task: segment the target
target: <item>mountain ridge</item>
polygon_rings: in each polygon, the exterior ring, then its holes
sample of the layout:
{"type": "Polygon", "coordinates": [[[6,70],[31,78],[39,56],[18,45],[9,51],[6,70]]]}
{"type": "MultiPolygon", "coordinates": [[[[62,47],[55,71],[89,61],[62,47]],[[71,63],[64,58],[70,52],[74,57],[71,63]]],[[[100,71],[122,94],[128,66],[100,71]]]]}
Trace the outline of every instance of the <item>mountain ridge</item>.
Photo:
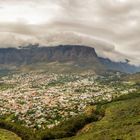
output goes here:
{"type": "Polygon", "coordinates": [[[0,65],[15,65],[17,66],[34,64],[39,63],[43,63],[58,62],[63,63],[68,62],[72,62],[80,67],[88,67],[88,68],[92,67],[93,69],[95,68],[101,70],[101,69],[105,70],[113,70],[125,72],[130,73],[132,73],[140,71],[140,68],[129,64],[124,62],[113,62],[112,60],[105,58],[99,57],[96,52],[94,48],[88,46],[76,45],[62,45],[50,47],[44,47],[46,46],[39,47],[38,44],[36,45],[29,45],[24,47],[16,48],[0,48],[0,65]]]}

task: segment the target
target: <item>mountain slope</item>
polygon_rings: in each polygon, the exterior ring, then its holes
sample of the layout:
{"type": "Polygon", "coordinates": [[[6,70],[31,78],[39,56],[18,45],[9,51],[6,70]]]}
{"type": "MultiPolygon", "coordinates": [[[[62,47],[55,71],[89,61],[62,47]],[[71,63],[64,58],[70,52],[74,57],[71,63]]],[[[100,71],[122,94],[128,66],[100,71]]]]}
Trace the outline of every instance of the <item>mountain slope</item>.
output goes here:
{"type": "Polygon", "coordinates": [[[61,62],[72,61],[92,61],[90,62],[98,61],[98,59],[97,54],[96,54],[94,49],[89,47],[79,46],[72,46],[68,45],[66,46],[48,47],[42,47],[28,46],[20,49],[12,48],[1,48],[0,51],[0,64],[23,64],[21,63],[29,64],[39,62],[50,62],[57,61],[61,62]]]}
{"type": "Polygon", "coordinates": [[[0,140],[21,140],[21,138],[19,137],[14,133],[4,129],[0,129],[0,140]]]}
{"type": "Polygon", "coordinates": [[[126,72],[136,72],[140,70],[140,69],[134,66],[130,65],[126,63],[118,62],[114,62],[108,59],[102,58],[97,56],[97,55],[94,48],[89,47],[85,46],[69,45],[63,45],[52,47],[39,47],[36,45],[30,45],[26,47],[17,48],[0,48],[0,64],[1,66],[8,65],[14,65],[18,66],[25,65],[35,65],[38,63],[43,63],[47,64],[52,62],[67,63],[71,63],[71,66],[79,66],[77,67],[82,68],[84,67],[98,71],[104,70],[106,69],[119,71],[126,72]]]}
{"type": "Polygon", "coordinates": [[[140,98],[140,94],[139,93],[135,94],[134,92],[134,95],[132,94],[128,96],[128,98],[102,105],[102,106],[105,110],[105,115],[100,121],[94,122],[84,127],[82,131],[76,136],[69,138],[63,139],[66,140],[118,140],[130,140],[134,139],[135,140],[139,140],[140,136],[140,113],[139,115],[140,110],[139,105],[140,107],[140,101],[139,103],[140,98]]]}
{"type": "Polygon", "coordinates": [[[123,76],[123,80],[133,82],[139,84],[140,84],[140,73],[133,73],[135,74],[128,75],[124,77],[123,76]]]}
{"type": "Polygon", "coordinates": [[[140,67],[137,67],[133,65],[127,64],[129,63],[121,62],[114,62],[109,59],[104,58],[100,58],[100,62],[109,69],[112,70],[116,70],[128,73],[134,73],[140,71],[140,67]]]}

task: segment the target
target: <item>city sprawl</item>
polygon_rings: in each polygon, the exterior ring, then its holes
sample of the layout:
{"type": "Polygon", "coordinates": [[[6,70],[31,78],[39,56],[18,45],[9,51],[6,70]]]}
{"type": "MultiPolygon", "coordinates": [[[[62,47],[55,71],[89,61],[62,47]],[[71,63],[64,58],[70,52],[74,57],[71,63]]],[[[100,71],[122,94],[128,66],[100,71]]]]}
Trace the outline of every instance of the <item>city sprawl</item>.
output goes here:
{"type": "Polygon", "coordinates": [[[58,124],[62,121],[66,120],[69,118],[83,113],[86,107],[92,104],[103,101],[110,101],[115,98],[124,94],[127,94],[137,90],[135,85],[134,87],[132,83],[125,81],[121,81],[120,78],[122,74],[118,72],[113,75],[108,75],[104,76],[94,75],[93,73],[77,74],[59,74],[43,72],[30,72],[28,73],[23,73],[9,74],[11,75],[1,77],[0,82],[0,109],[1,115],[0,117],[5,119],[9,121],[19,123],[25,126],[30,127],[35,129],[49,127],[47,128],[51,128],[58,124]]]}

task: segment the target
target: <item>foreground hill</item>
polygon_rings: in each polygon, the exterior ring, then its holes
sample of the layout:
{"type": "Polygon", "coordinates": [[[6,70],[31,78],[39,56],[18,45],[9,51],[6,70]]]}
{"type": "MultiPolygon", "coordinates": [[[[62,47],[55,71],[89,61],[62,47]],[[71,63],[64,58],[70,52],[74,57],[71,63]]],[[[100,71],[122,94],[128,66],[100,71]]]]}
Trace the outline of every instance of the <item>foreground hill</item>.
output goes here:
{"type": "MultiPolygon", "coordinates": [[[[69,70],[82,69],[91,69],[97,72],[107,70],[112,70],[126,72],[131,73],[136,72],[140,70],[140,68],[138,67],[133,66],[126,63],[120,62],[114,62],[108,59],[102,58],[97,55],[94,48],[89,47],[85,46],[69,45],[62,45],[54,47],[39,47],[36,45],[30,45],[26,47],[16,48],[0,48],[0,66],[4,68],[7,66],[8,67],[12,68],[12,66],[21,67],[22,65],[25,69],[26,66],[31,66],[35,68],[39,63],[40,65],[41,63],[40,68],[42,68],[42,66],[47,65],[47,67],[51,63],[56,62],[60,65],[61,69],[63,67],[69,68],[69,70]]],[[[55,67],[53,68],[59,70],[57,69],[59,68],[55,67]]]]}
{"type": "Polygon", "coordinates": [[[0,140],[21,140],[21,138],[20,138],[15,134],[14,133],[4,129],[0,129],[0,140]]]}
{"type": "Polygon", "coordinates": [[[66,140],[110,140],[134,140],[139,140],[140,138],[140,107],[139,109],[140,103],[140,96],[139,92],[138,94],[133,94],[128,96],[124,96],[121,100],[121,97],[120,100],[105,104],[101,106],[105,109],[105,116],[99,121],[91,123],[85,126],[77,135],[77,136],[65,139],[66,140]]]}

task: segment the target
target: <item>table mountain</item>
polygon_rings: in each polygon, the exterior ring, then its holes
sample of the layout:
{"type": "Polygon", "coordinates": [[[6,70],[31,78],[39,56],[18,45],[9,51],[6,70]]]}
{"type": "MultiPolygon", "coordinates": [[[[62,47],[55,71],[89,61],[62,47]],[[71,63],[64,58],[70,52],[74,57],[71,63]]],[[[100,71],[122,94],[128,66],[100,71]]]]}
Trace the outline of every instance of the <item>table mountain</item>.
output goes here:
{"type": "Polygon", "coordinates": [[[102,58],[97,55],[94,48],[86,46],[74,45],[63,45],[52,47],[39,47],[36,45],[29,45],[25,47],[15,48],[0,48],[0,65],[14,65],[18,66],[25,65],[34,65],[37,63],[45,63],[56,62],[63,63],[72,62],[73,65],[80,67],[84,67],[96,69],[97,71],[100,70],[105,70],[109,69],[110,70],[114,70],[131,73],[136,72],[140,70],[138,67],[130,65],[126,63],[120,62],[114,62],[109,59],[102,58]]]}

